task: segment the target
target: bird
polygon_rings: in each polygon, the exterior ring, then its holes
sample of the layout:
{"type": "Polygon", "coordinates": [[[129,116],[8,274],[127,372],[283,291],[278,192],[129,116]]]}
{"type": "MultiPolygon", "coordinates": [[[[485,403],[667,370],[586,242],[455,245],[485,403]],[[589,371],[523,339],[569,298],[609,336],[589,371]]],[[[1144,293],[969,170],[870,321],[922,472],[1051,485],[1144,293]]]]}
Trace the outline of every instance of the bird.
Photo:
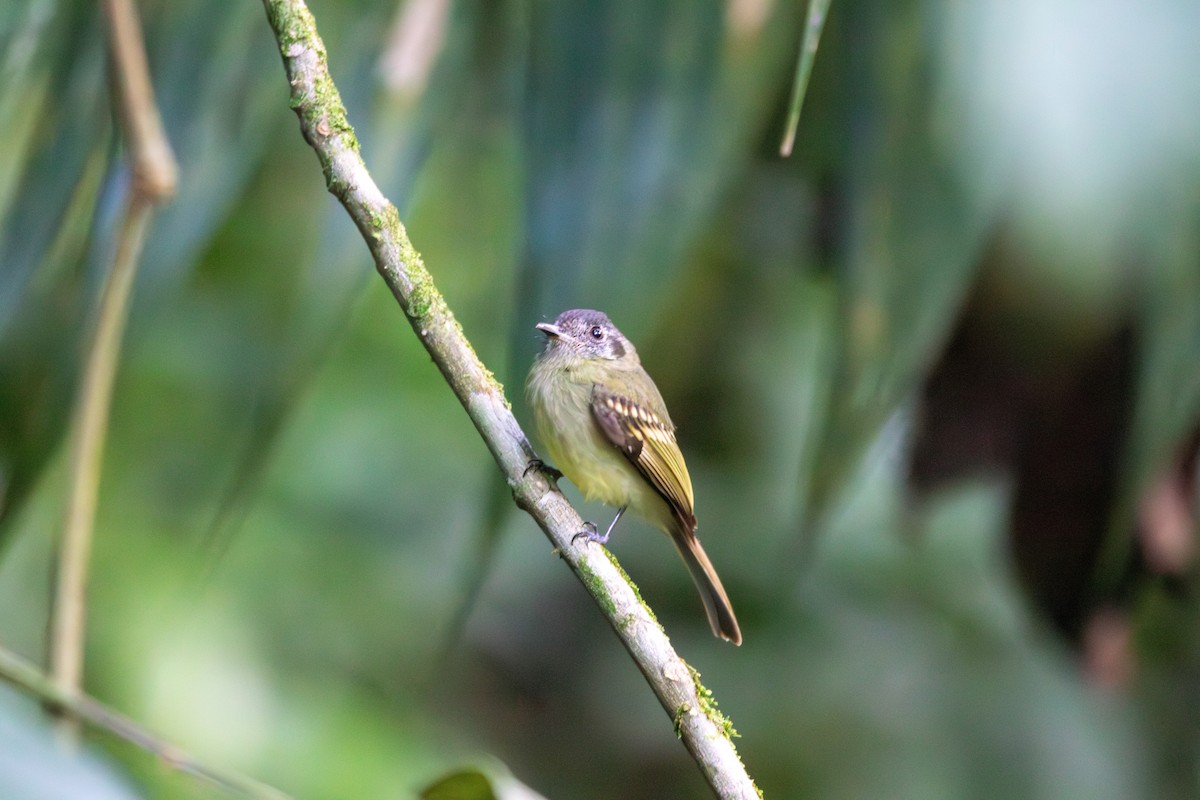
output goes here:
{"type": "Polygon", "coordinates": [[[665,403],[655,383],[643,367],[636,349],[603,312],[590,309],[573,309],[562,312],[552,323],[541,322],[534,327],[545,336],[545,345],[532,364],[526,383],[526,392],[540,439],[555,466],[589,499],[618,508],[604,535],[590,522],[577,536],[604,545],[628,508],[670,536],[700,594],[713,635],[739,646],[743,640],[732,606],[716,571],[698,539],[692,483],[665,403]]]}

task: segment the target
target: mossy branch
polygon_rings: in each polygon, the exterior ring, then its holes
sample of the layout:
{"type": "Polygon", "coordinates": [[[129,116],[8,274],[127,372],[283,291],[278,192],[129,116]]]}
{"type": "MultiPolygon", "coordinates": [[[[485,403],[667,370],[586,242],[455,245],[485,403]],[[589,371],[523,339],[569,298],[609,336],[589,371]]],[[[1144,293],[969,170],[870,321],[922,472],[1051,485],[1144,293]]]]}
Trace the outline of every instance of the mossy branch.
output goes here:
{"type": "Polygon", "coordinates": [[[327,54],[310,11],[301,0],[263,0],[266,12],[280,49],[290,90],[290,104],[299,117],[302,134],[318,155],[329,191],[341,202],[363,236],[379,272],[488,447],[511,488],[517,505],[534,517],[563,558],[587,588],[654,691],[681,738],[718,797],[751,800],[759,796],[730,739],[728,722],[718,714],[710,694],[703,691],[689,666],[674,652],[666,635],[622,572],[600,547],[572,544],[572,536],[582,529],[583,520],[540,469],[530,469],[537,457],[512,413],[502,387],[477,356],[407,236],[395,206],[385,198],[367,170],[335,84],[328,71],[327,54]]]}

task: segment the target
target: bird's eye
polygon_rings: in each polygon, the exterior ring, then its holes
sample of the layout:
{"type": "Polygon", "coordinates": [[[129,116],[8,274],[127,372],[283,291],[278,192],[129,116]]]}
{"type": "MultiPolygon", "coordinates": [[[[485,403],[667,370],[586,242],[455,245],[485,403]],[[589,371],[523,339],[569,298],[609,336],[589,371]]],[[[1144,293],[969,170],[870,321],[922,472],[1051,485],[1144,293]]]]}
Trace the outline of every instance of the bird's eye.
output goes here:
{"type": "Polygon", "coordinates": [[[602,326],[593,326],[590,331],[592,338],[596,340],[602,340],[604,337],[604,332],[602,326]]]}

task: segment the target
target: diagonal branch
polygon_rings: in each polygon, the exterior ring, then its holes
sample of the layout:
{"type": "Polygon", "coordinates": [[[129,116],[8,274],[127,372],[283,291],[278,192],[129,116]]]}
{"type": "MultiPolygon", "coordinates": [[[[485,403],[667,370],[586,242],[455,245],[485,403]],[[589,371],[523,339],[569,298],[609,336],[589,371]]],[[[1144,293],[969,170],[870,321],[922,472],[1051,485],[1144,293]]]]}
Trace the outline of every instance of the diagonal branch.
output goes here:
{"type": "Polygon", "coordinates": [[[326,52],[304,0],[263,0],[282,55],[290,89],[291,105],[300,119],[302,134],[318,155],[329,191],[338,198],[364,237],[379,272],[491,452],[513,492],[515,502],[538,522],[557,550],[591,594],[654,691],[684,743],[718,797],[751,800],[759,796],[730,739],[733,730],[691,668],[674,651],[666,635],[615,560],[601,548],[573,545],[570,538],[582,528],[582,519],[539,469],[529,469],[536,456],[512,413],[500,384],[480,361],[407,236],[395,207],[385,198],[365,168],[354,133],[328,69],[326,52]]]}

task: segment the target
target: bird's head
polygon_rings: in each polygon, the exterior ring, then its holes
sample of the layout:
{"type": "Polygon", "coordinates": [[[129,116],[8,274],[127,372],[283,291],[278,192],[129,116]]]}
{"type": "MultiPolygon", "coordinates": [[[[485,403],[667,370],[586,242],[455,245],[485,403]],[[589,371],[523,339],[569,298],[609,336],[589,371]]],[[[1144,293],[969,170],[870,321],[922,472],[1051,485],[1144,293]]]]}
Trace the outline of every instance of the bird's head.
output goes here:
{"type": "Polygon", "coordinates": [[[543,355],[575,356],[579,358],[618,361],[629,358],[638,359],[634,348],[603,312],[587,309],[571,309],[560,314],[553,323],[540,323],[534,326],[546,336],[546,345],[543,355]]]}

